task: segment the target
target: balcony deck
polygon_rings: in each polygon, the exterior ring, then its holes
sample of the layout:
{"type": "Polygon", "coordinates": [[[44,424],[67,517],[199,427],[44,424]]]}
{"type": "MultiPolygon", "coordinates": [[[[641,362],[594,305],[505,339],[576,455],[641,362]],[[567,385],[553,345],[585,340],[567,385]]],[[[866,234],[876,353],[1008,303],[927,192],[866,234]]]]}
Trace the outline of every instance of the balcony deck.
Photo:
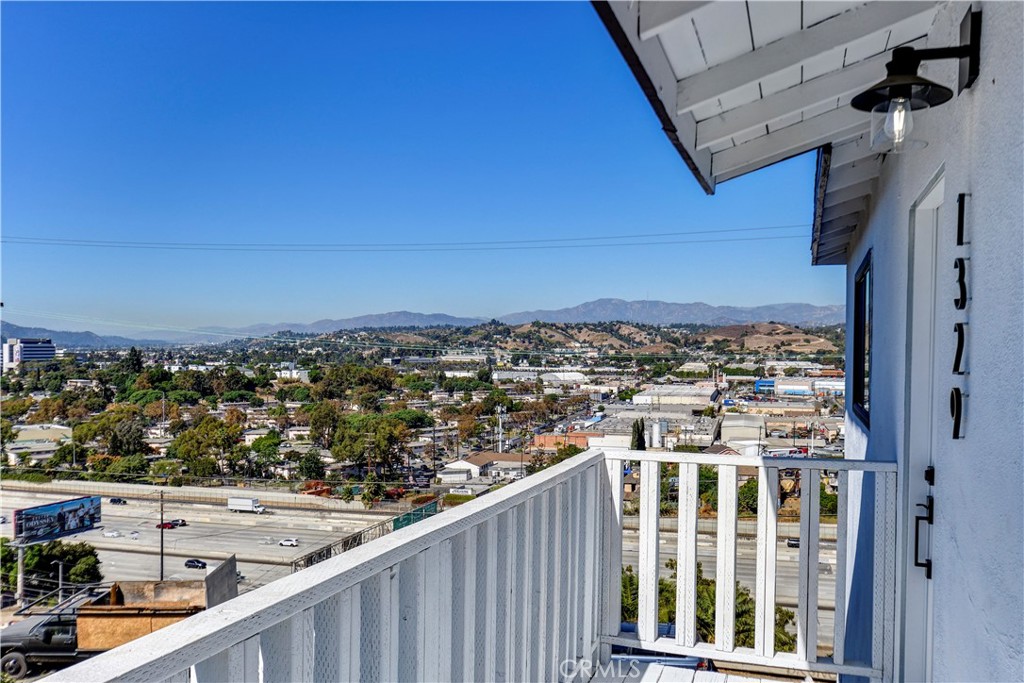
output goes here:
{"type": "MultiPolygon", "coordinates": [[[[180,683],[275,681],[421,681],[586,680],[611,661],[614,647],[800,672],[859,675],[882,681],[892,680],[896,474],[893,463],[592,449],[518,482],[349,551],[49,677],[50,682],[161,681],[180,683]],[[819,634],[819,495],[802,495],[797,593],[795,653],[775,651],[777,500],[779,471],[795,468],[815,492],[822,472],[838,472],[839,512],[836,523],[835,617],[828,633],[819,634]],[[852,661],[844,656],[848,571],[846,498],[851,482],[873,494],[873,508],[861,510],[857,522],[873,529],[873,597],[866,609],[871,623],[856,625],[871,635],[870,661],[852,661]],[[758,483],[753,647],[740,647],[736,620],[738,467],[755,466],[758,483]],[[698,470],[703,464],[718,468],[715,630],[702,642],[697,626],[698,470]],[[672,635],[659,635],[659,612],[661,468],[667,463],[679,466],[676,621],[672,635]],[[625,463],[640,463],[637,632],[621,633],[623,473],[625,463]],[[822,639],[832,643],[831,656],[820,655],[822,639]]],[[[689,680],[687,670],[647,665],[640,680],[689,680]]]]}
{"type": "Polygon", "coordinates": [[[778,681],[751,677],[738,677],[732,673],[728,675],[717,672],[703,671],[667,666],[656,663],[640,663],[633,666],[620,669],[612,667],[599,671],[590,679],[591,683],[730,683],[778,683],[778,681]]]}

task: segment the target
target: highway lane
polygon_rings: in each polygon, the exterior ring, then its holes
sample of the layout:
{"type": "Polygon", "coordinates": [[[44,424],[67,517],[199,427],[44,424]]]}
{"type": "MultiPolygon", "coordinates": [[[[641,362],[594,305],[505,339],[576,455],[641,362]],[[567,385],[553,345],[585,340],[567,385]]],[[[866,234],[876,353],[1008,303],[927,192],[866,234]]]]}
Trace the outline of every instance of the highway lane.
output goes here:
{"type": "MultiPolygon", "coordinates": [[[[240,559],[240,569],[247,578],[242,589],[265,584],[289,573],[291,560],[388,517],[369,513],[349,512],[342,513],[288,509],[261,515],[231,512],[219,506],[182,503],[165,503],[164,520],[183,518],[189,525],[164,531],[165,578],[187,578],[200,576],[200,570],[187,570],[183,567],[184,559],[192,557],[217,563],[233,553],[240,559]],[[299,547],[281,547],[279,540],[293,537],[299,538],[299,547]]],[[[109,580],[138,580],[159,578],[160,508],[158,500],[130,499],[125,506],[110,505],[105,497],[102,512],[102,524],[95,529],[67,537],[67,542],[86,541],[97,547],[105,578],[109,580]],[[121,535],[112,539],[104,534],[115,531],[121,535]]],[[[67,495],[3,490],[0,508],[9,521],[0,527],[0,534],[12,537],[12,510],[68,499],[67,495]]]]}
{"type": "MultiPolygon", "coordinates": [[[[789,548],[783,540],[777,547],[776,572],[776,604],[796,611],[797,601],[799,565],[799,549],[789,548]]],[[[819,645],[831,645],[834,620],[834,599],[835,593],[834,574],[819,569],[818,621],[819,645]]],[[[749,537],[738,537],[736,552],[736,579],[755,595],[756,565],[756,539],[749,537]]],[[[704,578],[716,579],[717,553],[716,535],[699,534],[697,558],[701,565],[704,578]]],[[[669,578],[673,572],[665,567],[666,561],[677,557],[677,539],[676,534],[661,532],[659,540],[660,577],[669,578]]],[[[623,534],[623,567],[630,565],[636,570],[639,565],[638,532],[626,530],[623,534]]],[[[835,544],[822,544],[819,549],[819,563],[828,565],[834,572],[835,559],[835,544]]]]}

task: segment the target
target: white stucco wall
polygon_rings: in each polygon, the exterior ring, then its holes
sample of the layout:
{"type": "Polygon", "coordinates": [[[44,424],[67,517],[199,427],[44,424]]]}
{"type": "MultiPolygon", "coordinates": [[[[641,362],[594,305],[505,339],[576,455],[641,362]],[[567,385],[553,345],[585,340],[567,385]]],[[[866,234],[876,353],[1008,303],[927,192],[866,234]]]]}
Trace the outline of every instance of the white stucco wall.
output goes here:
{"type": "MultiPolygon", "coordinates": [[[[987,2],[983,4],[981,74],[972,88],[915,120],[915,134],[929,141],[928,148],[886,158],[866,226],[855,235],[848,264],[848,329],[852,330],[854,273],[870,248],[873,258],[873,332],[870,430],[852,416],[847,418],[846,443],[848,457],[901,461],[904,457],[909,225],[910,208],[940,170],[944,169],[945,199],[937,235],[937,291],[932,454],[937,476],[934,492],[936,507],[931,553],[934,565],[933,670],[936,681],[1024,681],[1024,519],[1022,515],[1024,420],[1022,404],[1024,310],[1024,208],[1024,144],[1023,3],[987,2]],[[954,257],[966,254],[955,243],[957,193],[970,193],[967,215],[970,301],[966,314],[954,310],[954,257]],[[954,349],[953,322],[969,319],[968,358],[969,377],[957,381],[951,372],[954,349]],[[966,439],[952,441],[948,399],[952,386],[962,386],[968,397],[966,439]]],[[[857,567],[850,581],[850,623],[870,622],[870,526],[849,540],[857,555],[857,567]]],[[[940,10],[929,39],[929,48],[959,43],[959,22],[969,5],[951,2],[940,10]]],[[[929,63],[921,74],[955,89],[957,64],[950,61],[929,63]]],[[[848,643],[849,654],[864,653],[866,644],[854,628],[848,643]]],[[[851,486],[854,518],[873,501],[859,499],[859,486],[851,486]]]]}

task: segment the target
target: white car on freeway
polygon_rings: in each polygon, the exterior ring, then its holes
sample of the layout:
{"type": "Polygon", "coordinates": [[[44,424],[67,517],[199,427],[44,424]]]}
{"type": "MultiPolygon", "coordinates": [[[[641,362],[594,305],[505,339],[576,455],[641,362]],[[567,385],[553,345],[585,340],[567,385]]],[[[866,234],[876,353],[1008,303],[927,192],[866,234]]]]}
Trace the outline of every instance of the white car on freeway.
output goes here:
{"type": "Polygon", "coordinates": [[[103,533],[103,536],[109,538],[116,538],[121,537],[120,531],[116,530],[108,530],[103,533]]]}
{"type": "Polygon", "coordinates": [[[279,541],[279,546],[293,547],[297,547],[299,543],[297,538],[286,538],[279,541]]]}

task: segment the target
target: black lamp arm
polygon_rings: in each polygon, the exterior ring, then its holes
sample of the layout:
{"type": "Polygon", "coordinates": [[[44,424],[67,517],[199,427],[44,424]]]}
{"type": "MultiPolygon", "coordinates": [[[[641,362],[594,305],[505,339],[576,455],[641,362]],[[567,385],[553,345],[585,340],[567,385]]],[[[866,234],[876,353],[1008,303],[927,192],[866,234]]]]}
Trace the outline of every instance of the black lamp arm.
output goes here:
{"type": "Polygon", "coordinates": [[[962,46],[940,48],[918,49],[914,49],[914,55],[918,61],[928,61],[946,59],[959,59],[971,56],[972,50],[971,45],[960,45],[962,46]]]}

